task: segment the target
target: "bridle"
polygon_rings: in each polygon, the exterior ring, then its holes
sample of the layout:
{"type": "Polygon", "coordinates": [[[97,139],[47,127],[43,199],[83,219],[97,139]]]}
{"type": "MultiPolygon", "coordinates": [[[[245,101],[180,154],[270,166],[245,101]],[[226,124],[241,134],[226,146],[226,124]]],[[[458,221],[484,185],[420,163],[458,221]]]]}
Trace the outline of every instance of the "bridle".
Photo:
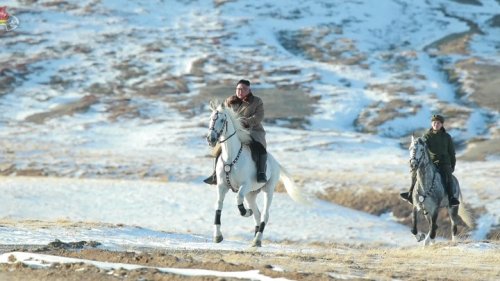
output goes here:
{"type": "MultiPolygon", "coordinates": [[[[416,153],[417,152],[412,151],[412,153],[411,157],[409,161],[411,163],[412,161],[416,162],[415,168],[413,169],[412,170],[412,171],[418,169],[420,166],[421,162],[424,157],[423,152],[421,155],[417,160],[416,153]]],[[[415,147],[415,144],[412,146],[415,147]]],[[[420,141],[416,141],[414,142],[418,142],[420,141]]],[[[425,145],[424,148],[425,150],[425,145]]]]}
{"type": "MultiPolygon", "coordinates": [[[[220,130],[218,132],[215,128],[216,121],[219,117],[219,114],[224,114],[217,111],[216,110],[212,117],[210,125],[209,130],[215,132],[217,139],[219,143],[224,143],[236,134],[236,130],[234,127],[234,132],[224,140],[220,140],[225,129],[227,132],[228,123],[227,116],[223,117],[223,123],[220,130]]],[[[221,158],[223,165],[223,169],[225,173],[225,177],[227,185],[234,191],[232,192],[237,192],[238,190],[232,186],[230,180],[230,176],[229,176],[233,166],[235,165],[239,158],[241,154],[243,148],[243,144],[241,144],[237,155],[234,160],[229,163],[227,163],[221,158]]],[[[209,137],[207,135],[207,140],[209,137]]]]}
{"type": "MultiPolygon", "coordinates": [[[[432,193],[435,187],[435,178],[437,173],[438,172],[434,171],[431,183],[431,187],[423,194],[418,193],[418,189],[417,191],[419,204],[423,204],[423,203],[428,196],[432,193]]],[[[417,152],[412,151],[412,153],[411,157],[409,161],[415,161],[416,165],[414,169],[412,167],[411,171],[413,172],[419,168],[424,157],[424,152],[422,152],[420,157],[417,160],[416,153],[417,152]]],[[[423,145],[423,149],[426,149],[425,143],[422,143],[420,139],[416,141],[415,142],[423,145]]],[[[424,170],[426,166],[430,164],[430,162],[429,162],[425,165],[424,170]]],[[[415,147],[415,144],[412,146],[415,147]]]]}
{"type": "Polygon", "coordinates": [[[223,114],[215,110],[215,112],[214,116],[213,116],[210,124],[209,131],[214,131],[216,135],[217,139],[219,143],[223,143],[227,141],[229,139],[236,134],[236,130],[228,137],[226,139],[222,140],[220,140],[225,129],[226,130],[227,130],[228,122],[226,116],[223,120],[223,125],[222,125],[220,130],[218,132],[215,128],[216,121],[219,117],[219,114],[223,114]]]}

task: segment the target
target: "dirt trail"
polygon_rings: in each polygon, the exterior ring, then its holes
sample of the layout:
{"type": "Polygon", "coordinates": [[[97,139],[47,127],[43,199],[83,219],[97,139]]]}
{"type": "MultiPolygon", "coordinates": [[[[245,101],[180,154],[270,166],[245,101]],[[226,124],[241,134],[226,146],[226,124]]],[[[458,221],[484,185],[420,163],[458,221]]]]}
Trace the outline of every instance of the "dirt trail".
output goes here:
{"type": "MultiPolygon", "coordinates": [[[[370,279],[383,280],[396,279],[405,280],[410,279],[433,280],[437,279],[468,280],[473,276],[477,280],[500,280],[500,255],[499,251],[500,243],[491,243],[483,242],[481,247],[489,248],[481,250],[477,248],[478,243],[465,241],[460,243],[442,242],[424,249],[420,247],[402,248],[392,248],[376,245],[323,244],[295,245],[304,251],[291,252],[267,252],[265,248],[245,251],[197,250],[178,250],[155,248],[137,248],[127,251],[111,251],[94,248],[87,248],[79,250],[67,249],[57,244],[50,246],[12,246],[6,245],[0,246],[0,253],[15,251],[25,251],[76,258],[141,265],[152,267],[166,267],[207,269],[219,271],[238,271],[259,270],[261,274],[275,278],[280,277],[295,280],[370,279]]],[[[0,280],[181,280],[238,280],[212,276],[192,277],[163,273],[155,269],[119,270],[106,270],[83,264],[55,264],[45,269],[32,269],[19,263],[0,265],[0,280]]]]}

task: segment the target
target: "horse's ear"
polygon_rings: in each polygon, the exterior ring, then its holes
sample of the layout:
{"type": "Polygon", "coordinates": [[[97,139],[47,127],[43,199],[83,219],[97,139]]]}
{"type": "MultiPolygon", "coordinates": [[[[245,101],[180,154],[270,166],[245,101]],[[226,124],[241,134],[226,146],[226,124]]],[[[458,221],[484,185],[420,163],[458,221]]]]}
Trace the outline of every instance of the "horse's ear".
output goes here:
{"type": "Polygon", "coordinates": [[[209,104],[212,111],[218,110],[217,109],[219,105],[219,101],[216,99],[214,100],[210,100],[209,104]]]}
{"type": "Polygon", "coordinates": [[[412,132],[411,141],[413,143],[415,139],[414,136],[414,132],[412,132]]]}

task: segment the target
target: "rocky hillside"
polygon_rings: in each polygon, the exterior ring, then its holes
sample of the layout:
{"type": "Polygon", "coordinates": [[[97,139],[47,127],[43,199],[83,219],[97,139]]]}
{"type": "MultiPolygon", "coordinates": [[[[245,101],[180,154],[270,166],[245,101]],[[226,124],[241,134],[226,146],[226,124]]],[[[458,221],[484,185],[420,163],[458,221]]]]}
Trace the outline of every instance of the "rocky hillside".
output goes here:
{"type": "MultiPolygon", "coordinates": [[[[0,31],[2,50],[0,54],[0,174],[17,174],[91,176],[117,173],[121,176],[160,177],[165,171],[157,167],[161,162],[155,157],[131,157],[115,145],[131,138],[140,129],[158,130],[181,138],[176,126],[169,127],[168,122],[175,122],[180,126],[205,127],[206,103],[212,97],[222,98],[232,93],[235,81],[242,77],[250,79],[256,93],[262,96],[268,105],[266,121],[268,125],[304,130],[328,130],[360,133],[388,139],[401,139],[404,147],[409,134],[424,130],[432,113],[440,112],[448,118],[446,125],[455,138],[462,160],[482,160],[500,155],[499,109],[500,46],[499,1],[462,1],[442,0],[429,2],[388,0],[376,4],[371,1],[304,1],[291,5],[286,1],[150,1],[146,3],[96,0],[80,1],[6,1],[9,12],[20,20],[20,27],[12,32],[0,31]],[[96,155],[110,153],[109,162],[96,164],[96,155]],[[122,164],[122,158],[133,158],[133,168],[122,164]]],[[[161,136],[154,144],[137,141],[132,149],[158,147],[167,136],[161,136]]]]}

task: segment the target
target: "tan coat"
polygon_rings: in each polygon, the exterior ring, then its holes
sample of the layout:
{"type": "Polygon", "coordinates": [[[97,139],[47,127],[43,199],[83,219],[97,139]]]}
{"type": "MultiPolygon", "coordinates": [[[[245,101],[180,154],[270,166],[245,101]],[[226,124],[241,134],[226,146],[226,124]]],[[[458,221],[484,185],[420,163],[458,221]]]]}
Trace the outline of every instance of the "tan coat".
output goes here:
{"type": "Polygon", "coordinates": [[[258,97],[251,94],[246,101],[242,101],[234,96],[232,96],[226,99],[225,104],[233,109],[239,116],[244,118],[249,126],[250,136],[256,141],[260,143],[266,148],[266,141],[265,137],[266,133],[262,125],[262,122],[264,118],[264,108],[262,100],[258,97]],[[229,105],[229,101],[237,99],[237,102],[229,105]]]}

